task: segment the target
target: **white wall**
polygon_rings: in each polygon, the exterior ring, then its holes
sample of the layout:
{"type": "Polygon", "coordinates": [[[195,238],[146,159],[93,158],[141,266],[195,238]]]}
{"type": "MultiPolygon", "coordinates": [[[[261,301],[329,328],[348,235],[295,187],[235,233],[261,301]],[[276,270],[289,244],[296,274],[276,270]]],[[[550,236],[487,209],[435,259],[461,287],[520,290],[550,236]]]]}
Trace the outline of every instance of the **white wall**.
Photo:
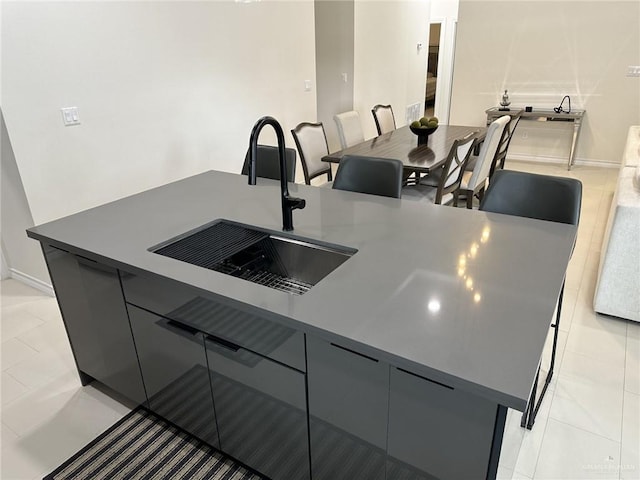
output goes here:
{"type": "Polygon", "coordinates": [[[294,145],[289,130],[299,122],[316,118],[316,90],[304,91],[304,79],[315,85],[314,23],[313,2],[266,1],[246,4],[231,1],[173,2],[2,2],[2,109],[33,219],[38,224],[209,169],[240,171],[252,125],[261,115],[270,114],[282,122],[289,145],[294,145]],[[78,106],[82,125],[63,127],[60,107],[78,106]]]}
{"type": "Polygon", "coordinates": [[[377,104],[392,104],[397,126],[405,125],[405,108],[411,104],[420,103],[424,108],[428,35],[430,19],[430,4],[428,0],[419,0],[373,1],[362,0],[355,2],[354,21],[354,109],[360,112],[365,138],[376,136],[375,124],[371,114],[371,108],[377,104]],[[418,50],[417,43],[423,43],[423,48],[418,50]]]}
{"type": "Polygon", "coordinates": [[[26,235],[26,229],[34,225],[29,207],[18,171],[15,158],[1,110],[0,113],[0,224],[2,255],[2,265],[1,274],[2,278],[13,277],[51,294],[49,276],[39,243],[29,239],[26,235]]]}
{"type": "MultiPolygon", "coordinates": [[[[628,126],[640,123],[640,78],[626,77],[627,65],[640,65],[640,1],[512,1],[461,0],[459,7],[451,114],[451,123],[481,125],[486,121],[485,110],[498,104],[504,89],[508,89],[513,106],[556,107],[564,95],[571,95],[572,108],[583,108],[587,111],[576,153],[576,161],[603,162],[619,162],[628,126]]],[[[568,156],[571,124],[521,122],[510,148],[511,155],[544,157],[565,162],[568,156]]]]}
{"type": "Polygon", "coordinates": [[[341,146],[337,129],[333,116],[353,109],[354,39],[354,0],[315,0],[315,24],[317,96],[317,120],[323,123],[330,152],[340,150],[341,146]],[[346,74],[346,81],[342,76],[346,74]]]}

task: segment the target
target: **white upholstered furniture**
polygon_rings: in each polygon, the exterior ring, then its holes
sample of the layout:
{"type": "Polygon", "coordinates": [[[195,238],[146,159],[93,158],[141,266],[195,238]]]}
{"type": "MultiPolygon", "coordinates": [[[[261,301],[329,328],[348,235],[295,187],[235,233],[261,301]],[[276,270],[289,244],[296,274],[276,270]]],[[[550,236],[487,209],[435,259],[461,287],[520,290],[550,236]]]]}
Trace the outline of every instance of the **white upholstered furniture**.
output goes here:
{"type": "Polygon", "coordinates": [[[481,196],[487,184],[490,171],[505,129],[512,117],[505,115],[493,121],[490,125],[472,171],[464,171],[459,194],[466,196],[466,205],[468,209],[472,208],[473,197],[477,194],[481,196]]]}
{"type": "Polygon", "coordinates": [[[379,135],[390,132],[396,129],[395,119],[391,105],[382,105],[378,104],[373,107],[372,112],[376,126],[378,134],[379,135]]]}
{"type": "Polygon", "coordinates": [[[353,145],[364,142],[364,136],[359,115],[357,111],[350,111],[341,113],[334,116],[338,131],[341,145],[341,149],[345,149],[353,145]]]}
{"type": "Polygon", "coordinates": [[[322,123],[303,122],[298,125],[291,131],[297,147],[303,170],[306,185],[310,185],[313,178],[326,174],[328,183],[332,181],[332,173],[330,164],[323,162],[321,158],[329,153],[325,132],[322,123]]]}
{"type": "Polygon", "coordinates": [[[426,178],[432,180],[427,183],[418,183],[415,185],[410,185],[403,188],[403,199],[446,205],[451,204],[457,207],[459,190],[462,180],[465,166],[476,143],[476,137],[472,133],[454,141],[448,155],[446,160],[438,174],[431,175],[426,178]]]}
{"type": "Polygon", "coordinates": [[[629,130],[625,149],[605,233],[594,300],[594,308],[597,312],[640,322],[640,126],[632,126],[629,130]]]}

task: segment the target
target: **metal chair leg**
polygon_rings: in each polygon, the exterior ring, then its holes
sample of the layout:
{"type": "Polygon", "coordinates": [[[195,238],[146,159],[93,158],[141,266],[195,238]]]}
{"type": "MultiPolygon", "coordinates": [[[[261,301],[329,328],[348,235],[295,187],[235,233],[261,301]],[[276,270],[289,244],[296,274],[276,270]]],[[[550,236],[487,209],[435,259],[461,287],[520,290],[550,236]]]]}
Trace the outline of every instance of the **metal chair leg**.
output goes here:
{"type": "Polygon", "coordinates": [[[554,333],[551,358],[549,369],[545,378],[545,382],[539,397],[537,401],[535,400],[540,370],[540,366],[538,369],[527,408],[523,414],[521,421],[521,427],[525,427],[530,430],[534,424],[535,420],[543,399],[554,373],[555,360],[559,327],[560,323],[561,311],[564,289],[564,281],[563,283],[558,300],[556,320],[555,324],[551,324],[551,327],[554,328],[554,333]]]}

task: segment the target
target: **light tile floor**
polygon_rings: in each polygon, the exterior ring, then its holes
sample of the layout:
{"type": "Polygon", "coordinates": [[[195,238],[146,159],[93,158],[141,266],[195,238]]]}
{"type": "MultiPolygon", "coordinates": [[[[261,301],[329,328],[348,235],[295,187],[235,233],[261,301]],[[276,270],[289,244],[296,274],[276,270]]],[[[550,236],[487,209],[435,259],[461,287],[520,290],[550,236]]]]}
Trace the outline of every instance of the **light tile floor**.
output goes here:
{"type": "MultiPolygon", "coordinates": [[[[533,429],[529,431],[519,428],[520,412],[509,410],[498,478],[538,479],[640,479],[640,324],[595,314],[591,308],[603,235],[618,170],[577,166],[570,172],[560,165],[509,162],[508,168],[577,178],[582,181],[584,198],[577,244],[569,267],[563,305],[555,374],[533,429]]],[[[39,479],[128,412],[129,408],[92,386],[81,387],[75,371],[74,363],[55,300],[13,280],[1,282],[1,439],[2,459],[0,479],[7,480],[39,479]]]]}

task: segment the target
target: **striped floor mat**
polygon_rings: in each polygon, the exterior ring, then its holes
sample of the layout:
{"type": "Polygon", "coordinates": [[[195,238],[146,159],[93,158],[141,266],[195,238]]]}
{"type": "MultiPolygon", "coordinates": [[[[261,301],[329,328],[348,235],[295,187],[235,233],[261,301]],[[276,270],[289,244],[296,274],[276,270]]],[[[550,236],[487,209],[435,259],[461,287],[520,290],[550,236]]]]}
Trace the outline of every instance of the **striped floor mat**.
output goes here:
{"type": "Polygon", "coordinates": [[[117,423],[47,476],[43,480],[125,480],[178,479],[193,480],[263,480],[263,478],[230,459],[194,437],[189,435],[143,408],[139,407],[117,423]]]}

